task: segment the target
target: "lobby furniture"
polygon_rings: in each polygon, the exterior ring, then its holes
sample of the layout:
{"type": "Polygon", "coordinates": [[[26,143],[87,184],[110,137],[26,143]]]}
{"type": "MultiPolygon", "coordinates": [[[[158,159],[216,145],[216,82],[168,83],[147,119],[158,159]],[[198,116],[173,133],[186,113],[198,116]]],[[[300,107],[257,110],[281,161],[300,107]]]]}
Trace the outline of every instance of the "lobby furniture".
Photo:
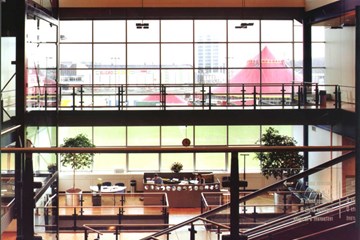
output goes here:
{"type": "MultiPolygon", "coordinates": [[[[188,173],[158,173],[164,180],[164,184],[154,184],[150,177],[154,175],[154,173],[144,173],[144,193],[167,193],[168,200],[169,202],[169,206],[175,208],[184,208],[188,207],[192,208],[201,207],[201,192],[220,192],[220,183],[217,179],[215,180],[213,175],[211,172],[201,173],[202,176],[206,176],[206,180],[204,184],[200,184],[198,180],[196,180],[197,173],[188,173]]],[[[161,201],[153,196],[149,195],[144,195],[144,205],[157,205],[161,204],[161,201]]]]}
{"type": "MultiPolygon", "coordinates": [[[[111,186],[101,186],[101,188],[100,192],[103,193],[114,193],[118,192],[123,191],[126,189],[126,186],[119,186],[113,185],[111,186]]],[[[90,186],[90,190],[94,192],[98,192],[98,186],[96,185],[92,186],[90,186]]]]}
{"type": "MultiPolygon", "coordinates": [[[[220,192],[220,183],[212,183],[210,184],[189,184],[185,185],[177,184],[160,184],[162,185],[154,184],[144,184],[144,193],[167,193],[169,204],[170,207],[175,208],[195,208],[201,206],[201,192],[220,192]]],[[[156,205],[160,204],[160,202],[144,195],[144,205],[156,205]]]]}
{"type": "Polygon", "coordinates": [[[110,182],[104,182],[103,181],[102,186],[112,186],[112,183],[110,182]]]}
{"type": "MultiPolygon", "coordinates": [[[[101,186],[100,193],[98,190],[98,186],[96,185],[92,185],[94,186],[90,186],[90,190],[95,193],[95,194],[92,199],[93,201],[93,205],[96,206],[100,206],[101,204],[101,193],[110,194],[112,193],[113,195],[114,207],[116,204],[116,197],[117,193],[124,193],[126,188],[126,186],[118,186],[114,185],[110,186],[101,186]],[[97,204],[99,204],[98,202],[100,201],[100,205],[97,204]]],[[[121,194],[121,200],[119,200],[123,203],[125,200],[124,194],[121,194]]]]}

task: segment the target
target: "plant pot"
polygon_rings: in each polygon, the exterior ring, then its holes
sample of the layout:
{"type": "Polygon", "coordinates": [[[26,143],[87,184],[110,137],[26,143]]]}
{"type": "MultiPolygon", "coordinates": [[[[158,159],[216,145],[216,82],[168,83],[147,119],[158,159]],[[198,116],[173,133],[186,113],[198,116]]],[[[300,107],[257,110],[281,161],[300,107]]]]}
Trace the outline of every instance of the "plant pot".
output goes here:
{"type": "Polygon", "coordinates": [[[72,188],[67,190],[66,191],[66,203],[65,201],[66,206],[78,206],[80,205],[80,201],[82,192],[82,190],[78,188],[72,188]]]}
{"type": "Polygon", "coordinates": [[[275,212],[279,213],[280,212],[291,212],[291,206],[285,206],[282,204],[291,204],[292,202],[292,197],[291,192],[288,193],[284,191],[280,193],[276,192],[274,194],[274,204],[276,205],[278,204],[283,206],[279,206],[275,207],[275,212]]]}
{"type": "Polygon", "coordinates": [[[56,172],[56,166],[50,166],[52,167],[48,167],[48,171],[53,174],[54,173],[56,172]]]}

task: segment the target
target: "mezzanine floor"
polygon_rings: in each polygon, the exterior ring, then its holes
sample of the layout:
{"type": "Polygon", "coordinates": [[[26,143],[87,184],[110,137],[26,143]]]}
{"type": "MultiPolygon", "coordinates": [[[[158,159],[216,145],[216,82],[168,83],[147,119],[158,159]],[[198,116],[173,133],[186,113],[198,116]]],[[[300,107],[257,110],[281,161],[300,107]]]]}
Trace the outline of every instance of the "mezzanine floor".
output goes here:
{"type": "MultiPolygon", "coordinates": [[[[201,208],[169,208],[169,225],[174,225],[185,221],[201,213],[201,208]]],[[[112,208],[108,206],[106,208],[96,207],[91,207],[91,199],[84,200],[84,210],[88,214],[112,214],[118,211],[117,207],[112,208]]],[[[218,234],[207,232],[202,222],[199,221],[195,223],[197,233],[195,239],[202,240],[207,240],[218,239],[218,234]]],[[[136,240],[148,236],[154,232],[145,231],[147,232],[121,232],[118,239],[123,239],[136,240]]],[[[186,239],[190,239],[189,226],[185,226],[177,230],[170,235],[169,236],[169,240],[186,239]]],[[[68,232],[59,234],[59,240],[76,240],[85,239],[84,235],[84,231],[80,230],[77,232],[68,232]]],[[[270,193],[269,195],[262,196],[248,202],[247,205],[273,205],[273,197],[270,193]]],[[[16,232],[12,231],[3,233],[1,240],[16,240],[16,232]]],[[[146,210],[134,207],[126,210],[130,211],[134,214],[147,214],[147,211],[157,211],[155,210],[146,210]]],[[[116,239],[113,233],[104,233],[100,237],[101,240],[114,240],[116,239]]],[[[126,204],[130,204],[139,205],[139,198],[137,197],[132,198],[127,195],[126,204]]],[[[46,240],[53,240],[57,239],[54,234],[38,233],[41,236],[46,240]]],[[[58,213],[67,215],[72,213],[72,211],[69,207],[68,209],[60,209],[58,213]]],[[[89,232],[88,239],[98,239],[98,234],[89,232]]],[[[59,206],[65,206],[65,197],[59,197],[59,206]]],[[[103,204],[111,205],[114,199],[110,198],[107,200],[103,200],[103,204]]],[[[269,211],[273,211],[274,207],[269,206],[269,211]]],[[[158,238],[166,240],[165,236],[158,238]]],[[[265,208],[263,211],[267,211],[265,208]]]]}

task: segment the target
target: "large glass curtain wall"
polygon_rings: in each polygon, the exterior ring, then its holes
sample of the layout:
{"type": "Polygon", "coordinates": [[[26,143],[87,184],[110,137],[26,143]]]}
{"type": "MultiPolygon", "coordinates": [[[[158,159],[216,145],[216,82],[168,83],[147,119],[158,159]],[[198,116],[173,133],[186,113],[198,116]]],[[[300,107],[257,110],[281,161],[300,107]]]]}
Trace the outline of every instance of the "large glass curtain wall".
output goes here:
{"type": "MultiPolygon", "coordinates": [[[[68,84],[79,85],[88,84],[92,85],[127,84],[151,85],[204,84],[211,86],[218,84],[250,82],[255,84],[268,83],[291,83],[295,81],[302,81],[302,25],[294,20],[250,20],[255,25],[244,28],[235,28],[243,22],[250,21],[230,20],[149,20],[149,29],[136,29],[136,20],[89,20],[87,21],[60,21],[60,84],[68,84]]],[[[84,105],[88,106],[113,105],[116,99],[89,97],[82,99],[84,105]]],[[[135,105],[146,98],[146,92],[135,94],[127,95],[125,100],[127,105],[135,105]]],[[[217,93],[231,93],[238,90],[231,88],[221,88],[217,93]]],[[[168,91],[181,94],[184,89],[175,88],[168,91]]],[[[70,100],[65,99],[61,100],[61,106],[66,106],[70,100]]],[[[131,88],[127,91],[141,91],[131,88]]],[[[194,93],[200,90],[193,89],[194,93]]],[[[282,92],[279,86],[279,94],[282,92]]]]}
{"type": "MultiPolygon", "coordinates": [[[[243,146],[260,145],[259,139],[262,132],[266,130],[269,126],[233,126],[219,125],[217,126],[153,126],[127,127],[123,126],[99,127],[59,127],[59,134],[58,141],[60,145],[63,143],[64,138],[73,137],[80,133],[84,134],[89,137],[94,144],[98,147],[139,147],[143,146],[162,147],[180,147],[184,138],[190,139],[192,146],[243,146]]],[[[100,172],[119,172],[170,171],[171,164],[176,161],[183,163],[184,167],[184,171],[229,171],[230,154],[222,153],[164,153],[160,154],[140,153],[130,153],[126,154],[95,154],[92,168],[81,171],[100,172]]],[[[56,146],[56,133],[54,127],[28,127],[27,130],[28,137],[36,147],[47,147],[56,146]]],[[[35,156],[34,167],[35,171],[46,171],[47,166],[57,160],[54,154],[40,154],[35,156]]],[[[302,134],[302,126],[276,126],[280,133],[285,135],[292,136],[296,139],[299,145],[303,143],[302,134]]],[[[246,172],[259,172],[259,161],[254,158],[254,153],[250,153],[246,158],[246,172]]],[[[71,169],[60,166],[60,171],[71,171],[71,169]]],[[[244,159],[242,157],[239,161],[240,166],[243,166],[244,159]]]]}

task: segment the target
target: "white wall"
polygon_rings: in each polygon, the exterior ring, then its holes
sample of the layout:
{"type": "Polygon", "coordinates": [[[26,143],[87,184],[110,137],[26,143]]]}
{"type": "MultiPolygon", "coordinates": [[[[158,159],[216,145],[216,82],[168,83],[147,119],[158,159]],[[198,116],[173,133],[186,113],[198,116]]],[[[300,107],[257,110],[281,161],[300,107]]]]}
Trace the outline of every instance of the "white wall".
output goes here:
{"type": "MultiPolygon", "coordinates": [[[[325,200],[330,200],[335,199],[340,197],[342,192],[342,164],[337,164],[331,168],[324,170],[310,176],[308,185],[312,187],[313,189],[321,192],[325,200]]],[[[342,144],[342,137],[336,134],[332,134],[328,131],[314,126],[309,126],[309,145],[320,146],[336,146],[342,144]]],[[[331,159],[341,155],[341,152],[309,152],[309,168],[313,167],[328,161],[331,159]]]]}
{"type": "MultiPolygon", "coordinates": [[[[329,29],[331,28],[325,30],[325,42],[326,40],[325,49],[325,64],[326,68],[325,75],[325,84],[341,84],[341,95],[342,101],[353,103],[355,103],[355,38],[355,27],[345,27],[341,29],[329,29]]],[[[333,93],[335,88],[327,89],[327,93],[333,93]]]]}

